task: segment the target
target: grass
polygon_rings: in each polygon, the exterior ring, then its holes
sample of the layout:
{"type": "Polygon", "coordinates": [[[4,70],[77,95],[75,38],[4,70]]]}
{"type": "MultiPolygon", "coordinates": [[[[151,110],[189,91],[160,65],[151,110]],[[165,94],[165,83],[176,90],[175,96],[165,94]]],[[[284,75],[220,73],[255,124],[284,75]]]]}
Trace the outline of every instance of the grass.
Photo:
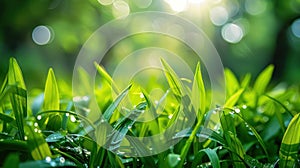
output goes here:
{"type": "MultiPolygon", "coordinates": [[[[110,75],[101,67],[94,63],[100,77],[94,90],[98,106],[102,112],[102,117],[87,117],[95,107],[91,102],[91,96],[73,97],[71,88],[59,84],[52,69],[49,69],[44,91],[32,92],[27,90],[22,76],[22,72],[15,59],[11,57],[7,75],[0,89],[0,166],[5,167],[212,167],[216,168],[223,167],[299,167],[300,135],[300,95],[299,86],[286,86],[281,83],[276,86],[269,85],[274,67],[270,65],[255,79],[251,79],[251,74],[246,74],[240,81],[229,69],[225,69],[226,85],[226,102],[210,110],[210,91],[204,84],[199,63],[196,68],[194,79],[190,79],[192,87],[188,87],[188,81],[180,79],[167,62],[161,60],[168,86],[163,95],[155,102],[145,88],[140,88],[138,84],[134,82],[123,90],[117,87],[110,75]],[[172,140],[179,142],[162,152],[142,157],[136,157],[120,151],[128,149],[134,144],[139,144],[140,148],[132,150],[137,156],[151,154],[151,145],[130,139],[126,135],[141,137],[155,135],[163,132],[168,129],[173,129],[172,140]],[[197,118],[186,127],[171,127],[177,122],[183,122],[190,118],[197,118]],[[160,115],[151,121],[139,122],[144,113],[150,116],[160,115]],[[111,132],[107,132],[103,123],[109,123],[113,127],[111,132]],[[129,99],[137,105],[129,106],[129,99]],[[113,98],[111,92],[119,96],[113,98]],[[209,117],[215,119],[207,122],[209,117]]],[[[90,77],[81,69],[82,86],[90,86],[85,82],[90,77]]]]}

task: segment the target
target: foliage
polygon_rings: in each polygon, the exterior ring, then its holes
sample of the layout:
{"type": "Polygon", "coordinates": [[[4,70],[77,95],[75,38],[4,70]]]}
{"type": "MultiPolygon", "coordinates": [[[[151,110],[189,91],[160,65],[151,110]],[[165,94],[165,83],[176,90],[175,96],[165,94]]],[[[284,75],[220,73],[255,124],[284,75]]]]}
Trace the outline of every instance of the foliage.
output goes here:
{"type": "MultiPolygon", "coordinates": [[[[59,85],[52,69],[49,70],[44,92],[35,93],[36,96],[31,95],[25,86],[20,68],[15,59],[11,58],[7,75],[0,89],[0,136],[1,166],[8,167],[35,167],[125,167],[212,167],[216,168],[225,167],[274,167],[279,165],[283,167],[295,167],[299,166],[300,137],[299,98],[300,91],[298,86],[286,86],[282,84],[272,87],[269,84],[274,66],[267,67],[254,81],[253,88],[250,82],[251,75],[246,75],[242,80],[238,80],[230,70],[225,70],[227,97],[226,102],[211,110],[208,99],[211,92],[205,87],[200,69],[200,64],[197,66],[191,90],[176,74],[167,62],[161,60],[164,71],[169,87],[165,94],[158,102],[154,104],[149,94],[135,83],[133,83],[120,92],[110,76],[96,63],[95,67],[104,79],[95,88],[96,98],[103,115],[94,121],[87,119],[85,115],[89,112],[89,97],[72,99],[69,87],[59,85]],[[194,114],[198,117],[192,127],[179,131],[174,135],[173,139],[183,138],[168,150],[152,156],[142,157],[130,157],[118,152],[121,142],[127,140],[125,135],[138,136],[149,136],[163,131],[177,120],[183,120],[177,115],[184,110],[194,114]],[[107,140],[112,144],[107,151],[86,132],[93,131],[96,127],[101,128],[103,121],[109,122],[113,127],[115,133],[107,135],[107,140]],[[138,117],[145,111],[156,114],[163,104],[164,106],[162,113],[152,121],[143,123],[137,121],[138,117]],[[128,97],[137,94],[131,91],[139,91],[142,96],[131,109],[121,108],[128,97]],[[218,116],[219,123],[214,123],[214,127],[209,127],[204,123],[208,117],[214,115],[218,116]],[[112,90],[118,94],[117,98],[99,99],[99,95],[104,94],[112,90]],[[75,100],[78,109],[87,113],[76,113],[74,105],[75,100]]],[[[136,151],[141,153],[150,148],[144,147],[136,151]]]]}

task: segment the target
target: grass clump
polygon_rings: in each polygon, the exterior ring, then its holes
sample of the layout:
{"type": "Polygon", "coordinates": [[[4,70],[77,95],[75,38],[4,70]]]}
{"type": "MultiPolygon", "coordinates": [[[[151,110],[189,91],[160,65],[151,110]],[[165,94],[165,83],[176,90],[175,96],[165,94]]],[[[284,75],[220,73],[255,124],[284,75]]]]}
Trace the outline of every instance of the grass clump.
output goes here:
{"type": "MultiPolygon", "coordinates": [[[[256,79],[251,80],[251,74],[246,74],[240,81],[229,69],[225,69],[226,87],[226,102],[210,110],[210,90],[206,88],[202,78],[200,64],[197,65],[191,88],[178,76],[167,62],[161,60],[164,72],[168,85],[163,95],[155,102],[144,88],[140,88],[137,83],[133,83],[123,90],[119,88],[104,69],[95,63],[95,67],[102,80],[94,90],[97,105],[93,104],[92,99],[88,94],[73,98],[71,88],[59,85],[52,69],[49,70],[44,90],[29,96],[22,76],[22,72],[15,59],[11,58],[9,64],[9,69],[0,91],[0,136],[1,166],[6,167],[148,167],[260,167],[298,167],[300,146],[299,86],[286,86],[282,84],[273,87],[269,85],[274,67],[270,64],[256,79]],[[166,150],[152,155],[150,144],[128,139],[127,135],[134,137],[143,137],[157,135],[167,129],[173,129],[172,140],[177,142],[166,150]],[[187,127],[171,127],[178,121],[184,122],[191,118],[195,118],[194,122],[189,123],[187,127]],[[137,156],[129,155],[123,151],[138,143],[139,148],[133,150],[137,156]],[[144,113],[153,117],[153,120],[145,122],[138,122],[144,113]],[[96,106],[101,109],[102,115],[92,114],[96,106]],[[112,127],[111,132],[107,132],[103,123],[109,123],[112,127]],[[128,108],[130,95],[136,105],[128,108]],[[133,98],[138,91],[140,98],[133,98]],[[113,94],[117,95],[114,99],[113,94]],[[182,116],[183,111],[186,115],[182,116]]],[[[82,70],[81,77],[86,80],[90,77],[82,70]]]]}

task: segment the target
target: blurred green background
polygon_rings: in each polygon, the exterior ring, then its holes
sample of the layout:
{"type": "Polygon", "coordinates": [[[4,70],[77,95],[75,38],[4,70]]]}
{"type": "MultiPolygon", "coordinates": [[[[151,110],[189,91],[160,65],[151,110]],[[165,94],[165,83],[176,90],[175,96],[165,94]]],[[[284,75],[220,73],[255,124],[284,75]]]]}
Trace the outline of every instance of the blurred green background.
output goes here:
{"type": "MultiPolygon", "coordinates": [[[[23,71],[28,88],[43,87],[49,66],[53,67],[58,77],[71,83],[73,67],[81,47],[93,32],[106,23],[118,17],[126,17],[129,13],[148,11],[161,11],[180,16],[191,21],[202,29],[214,44],[219,53],[225,67],[230,67],[239,77],[249,71],[255,76],[270,63],[275,64],[274,80],[283,80],[289,83],[300,82],[300,0],[166,0],[162,1],[152,0],[28,0],[22,1],[16,0],[0,0],[0,79],[2,80],[7,71],[9,57],[16,57],[23,71]]],[[[127,40],[132,42],[122,42],[114,47],[105,58],[103,64],[117,63],[125,53],[131,53],[137,48],[147,47],[148,43],[152,38],[137,36],[127,40]]],[[[165,37],[158,37],[154,40],[169,50],[189,54],[188,47],[179,47],[175,39],[171,40],[165,37]]],[[[141,22],[138,26],[145,24],[141,22]]]]}

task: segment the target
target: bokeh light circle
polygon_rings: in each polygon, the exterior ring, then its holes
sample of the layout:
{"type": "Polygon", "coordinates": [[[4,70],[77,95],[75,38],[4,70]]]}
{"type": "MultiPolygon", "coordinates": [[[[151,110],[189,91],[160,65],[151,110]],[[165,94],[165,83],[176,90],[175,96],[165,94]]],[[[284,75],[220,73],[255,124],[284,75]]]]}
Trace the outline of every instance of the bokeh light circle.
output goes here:
{"type": "Polygon", "coordinates": [[[32,33],[32,39],[36,44],[41,45],[45,45],[49,43],[53,37],[51,36],[53,35],[51,31],[51,29],[46,26],[42,25],[35,27],[32,33]]]}

